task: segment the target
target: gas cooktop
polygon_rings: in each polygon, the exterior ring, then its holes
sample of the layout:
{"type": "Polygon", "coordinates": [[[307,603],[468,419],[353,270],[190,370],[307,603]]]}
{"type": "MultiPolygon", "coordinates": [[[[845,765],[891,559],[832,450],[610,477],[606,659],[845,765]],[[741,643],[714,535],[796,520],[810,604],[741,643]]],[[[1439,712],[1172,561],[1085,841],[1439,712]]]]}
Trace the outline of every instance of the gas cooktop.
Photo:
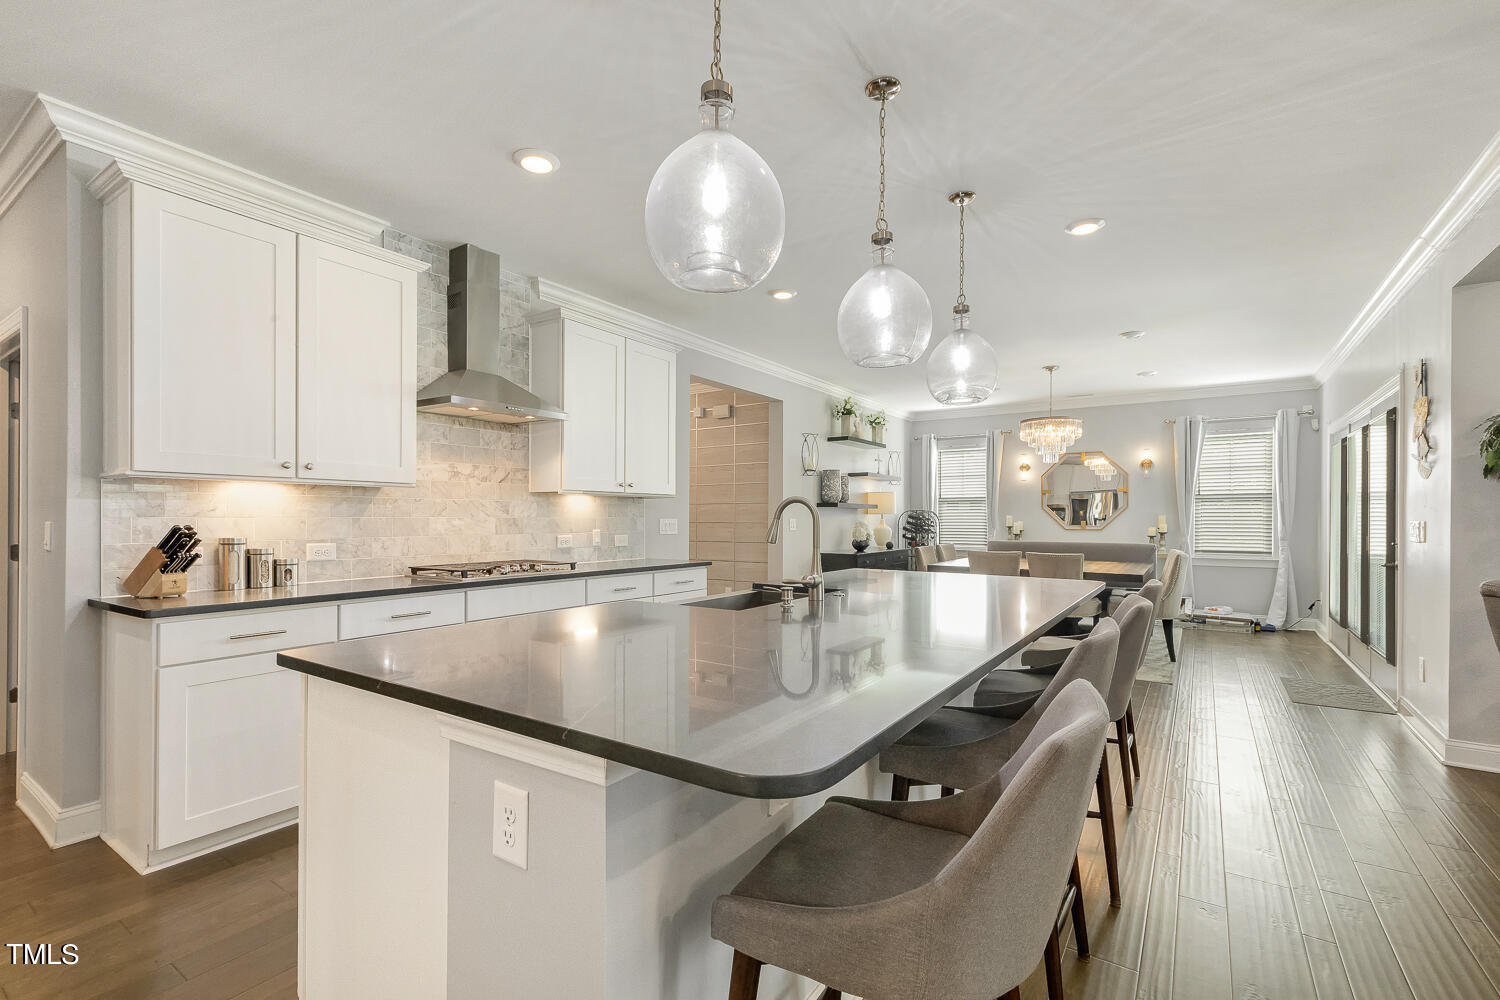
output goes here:
{"type": "Polygon", "coordinates": [[[576,569],[576,562],[538,559],[504,559],[472,562],[416,566],[410,567],[410,575],[427,578],[459,580],[524,574],[568,572],[576,569]]]}

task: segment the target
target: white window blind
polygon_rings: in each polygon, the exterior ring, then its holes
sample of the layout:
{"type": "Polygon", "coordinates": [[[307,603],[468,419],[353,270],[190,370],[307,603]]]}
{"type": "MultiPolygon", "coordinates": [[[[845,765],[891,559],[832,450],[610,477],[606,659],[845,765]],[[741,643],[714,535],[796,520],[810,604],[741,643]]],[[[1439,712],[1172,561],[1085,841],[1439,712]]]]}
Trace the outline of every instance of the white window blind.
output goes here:
{"type": "Polygon", "coordinates": [[[1274,522],[1273,432],[1267,429],[1246,431],[1210,430],[1204,438],[1197,475],[1194,509],[1194,541],[1197,552],[1249,555],[1272,555],[1274,522]]]}
{"type": "Polygon", "coordinates": [[[987,449],[983,446],[943,447],[938,452],[937,485],[937,512],[939,519],[939,541],[969,548],[984,548],[988,539],[987,449]]]}

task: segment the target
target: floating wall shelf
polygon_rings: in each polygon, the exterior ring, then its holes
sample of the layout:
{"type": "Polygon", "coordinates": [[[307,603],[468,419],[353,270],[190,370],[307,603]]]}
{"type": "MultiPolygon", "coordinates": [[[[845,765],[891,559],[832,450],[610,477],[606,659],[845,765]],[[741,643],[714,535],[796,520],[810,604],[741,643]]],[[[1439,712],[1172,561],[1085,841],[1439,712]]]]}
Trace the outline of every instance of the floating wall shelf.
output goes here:
{"type": "Polygon", "coordinates": [[[896,484],[901,482],[901,477],[888,475],[864,472],[850,472],[846,474],[852,478],[857,478],[875,482],[896,484]]]}
{"type": "Polygon", "coordinates": [[[819,502],[815,505],[820,508],[834,508],[854,510],[872,510],[876,508],[876,505],[863,503],[845,502],[833,503],[819,502]]]}
{"type": "Polygon", "coordinates": [[[867,439],[851,436],[839,436],[829,436],[824,440],[829,443],[842,443],[854,446],[858,446],[885,450],[888,445],[867,439]]]}

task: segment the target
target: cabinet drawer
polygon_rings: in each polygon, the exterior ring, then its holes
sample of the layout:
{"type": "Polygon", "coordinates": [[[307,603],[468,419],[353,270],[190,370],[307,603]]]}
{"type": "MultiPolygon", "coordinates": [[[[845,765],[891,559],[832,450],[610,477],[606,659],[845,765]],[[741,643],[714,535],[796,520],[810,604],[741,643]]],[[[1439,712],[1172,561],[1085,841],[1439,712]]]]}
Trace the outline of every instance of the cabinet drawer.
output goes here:
{"type": "Polygon", "coordinates": [[[587,601],[586,580],[567,580],[536,584],[511,584],[467,591],[467,620],[474,621],[581,606],[587,601]]]}
{"type": "Polygon", "coordinates": [[[163,623],[159,628],[158,664],[164,666],[279,650],[334,641],[338,638],[338,610],[332,606],[308,608],[295,608],[220,617],[204,617],[163,623]]]}
{"type": "Polygon", "coordinates": [[[298,806],[300,794],[302,694],[301,676],[278,666],[273,652],[188,664],[157,672],[158,717],[157,816],[154,848],[159,850],[298,806]]]}
{"type": "Polygon", "coordinates": [[[449,625],[463,622],[465,613],[465,595],[460,592],[346,604],[340,606],[338,620],[338,639],[343,640],[449,625]]]}
{"type": "Polygon", "coordinates": [[[706,567],[692,568],[655,572],[653,583],[653,593],[657,596],[663,596],[707,589],[706,567]]]}
{"type": "Polygon", "coordinates": [[[653,596],[653,583],[651,574],[635,574],[599,577],[587,580],[587,604],[597,604],[645,598],[653,596]]]}

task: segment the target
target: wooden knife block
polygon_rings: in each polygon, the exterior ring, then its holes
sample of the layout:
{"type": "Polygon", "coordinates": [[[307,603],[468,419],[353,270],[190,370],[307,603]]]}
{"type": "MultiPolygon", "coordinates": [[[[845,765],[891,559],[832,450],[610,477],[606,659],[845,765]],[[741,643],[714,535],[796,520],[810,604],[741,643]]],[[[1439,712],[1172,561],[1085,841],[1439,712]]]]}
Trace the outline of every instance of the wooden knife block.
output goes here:
{"type": "Polygon", "coordinates": [[[160,569],[166,564],[166,556],[158,549],[153,546],[123,582],[123,589],[133,596],[140,598],[160,598],[182,596],[187,591],[187,576],[186,572],[164,573],[160,569]]]}

